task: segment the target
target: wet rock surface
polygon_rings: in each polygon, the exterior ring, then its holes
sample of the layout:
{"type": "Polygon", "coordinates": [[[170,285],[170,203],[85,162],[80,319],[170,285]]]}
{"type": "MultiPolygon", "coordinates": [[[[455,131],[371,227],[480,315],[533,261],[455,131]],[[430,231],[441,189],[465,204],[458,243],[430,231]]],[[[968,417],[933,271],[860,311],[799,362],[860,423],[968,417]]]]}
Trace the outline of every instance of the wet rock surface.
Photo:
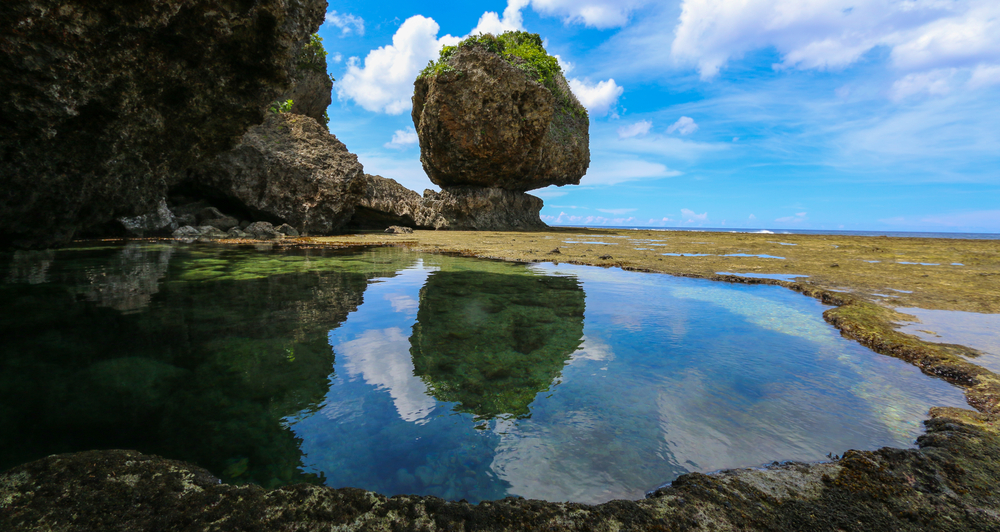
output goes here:
{"type": "Polygon", "coordinates": [[[567,102],[560,102],[551,90],[496,53],[472,46],[459,46],[446,62],[449,67],[440,73],[419,77],[415,83],[412,116],[419,139],[423,166],[431,181],[442,187],[467,186],[523,191],[554,185],[578,184],[589,165],[589,120],[584,109],[572,94],[563,75],[557,72],[553,80],[567,102]]]}
{"type": "Polygon", "coordinates": [[[251,128],[243,137],[241,145],[197,167],[187,178],[186,184],[207,196],[221,198],[252,214],[254,218],[289,224],[303,234],[330,234],[343,228],[354,213],[354,208],[365,187],[363,168],[356,156],[348,151],[345,145],[313,119],[302,115],[269,113],[263,124],[251,128]]]}
{"type": "Polygon", "coordinates": [[[80,230],[155,210],[172,177],[198,160],[230,149],[249,126],[260,122],[267,104],[288,87],[300,44],[323,22],[325,0],[264,0],[259,2],[154,0],[140,3],[107,3],[86,1],[18,0],[5,3],[5,15],[0,23],[0,97],[6,104],[0,123],[0,172],[5,180],[0,199],[0,246],[45,247],[64,243],[80,230]]]}
{"type": "Polygon", "coordinates": [[[0,476],[0,528],[19,530],[305,530],[538,530],[996,530],[1000,497],[993,488],[1000,475],[1000,451],[995,416],[957,409],[933,409],[917,450],[850,451],[836,462],[817,464],[785,463],[754,469],[730,470],[710,475],[691,473],[637,501],[615,501],[595,506],[511,498],[472,505],[430,497],[398,496],[391,498],[357,489],[333,488],[301,484],[268,491],[259,487],[221,484],[205,470],[185,463],[124,450],[96,451],[54,456],[12,468],[0,476]]]}

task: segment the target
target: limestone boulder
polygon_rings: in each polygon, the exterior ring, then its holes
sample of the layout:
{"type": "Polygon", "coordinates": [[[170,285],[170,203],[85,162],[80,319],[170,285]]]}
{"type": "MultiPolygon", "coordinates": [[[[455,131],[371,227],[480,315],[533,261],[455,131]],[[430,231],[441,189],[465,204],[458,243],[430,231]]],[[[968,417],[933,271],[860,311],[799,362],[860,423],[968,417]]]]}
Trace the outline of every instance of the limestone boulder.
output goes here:
{"type": "Polygon", "coordinates": [[[419,194],[404,187],[394,180],[376,175],[365,175],[365,188],[359,198],[350,226],[354,229],[384,229],[392,225],[425,229],[439,229],[448,227],[448,221],[431,205],[425,205],[424,200],[419,194]]]}
{"type": "Polygon", "coordinates": [[[522,192],[552,185],[578,184],[589,165],[589,118],[560,72],[554,73],[551,83],[554,90],[536,80],[521,64],[485,48],[462,44],[440,60],[439,67],[415,80],[412,117],[419,139],[423,167],[432,182],[442,187],[469,186],[522,192]]]}
{"type": "Polygon", "coordinates": [[[341,230],[350,219],[365,187],[363,168],[355,154],[349,152],[345,145],[311,117],[287,113],[269,113],[262,124],[249,129],[238,147],[198,166],[188,174],[187,186],[201,190],[207,197],[219,197],[249,213],[257,220],[271,220],[278,224],[287,223],[302,234],[329,234],[341,230]]]}
{"type": "Polygon", "coordinates": [[[78,231],[154,211],[173,179],[196,161],[229,150],[252,124],[259,124],[268,105],[289,87],[299,50],[324,19],[326,0],[260,0],[252,2],[201,0],[149,0],[142,2],[97,2],[90,0],[12,0],[4,2],[4,15],[0,20],[0,97],[4,104],[0,133],[0,246],[45,247],[69,241],[78,231]]]}
{"type": "Polygon", "coordinates": [[[541,199],[526,193],[496,188],[462,187],[450,187],[439,192],[426,191],[422,202],[425,207],[437,213],[444,221],[442,228],[457,230],[526,230],[543,229],[548,226],[540,220],[539,213],[544,203],[541,199]]]}

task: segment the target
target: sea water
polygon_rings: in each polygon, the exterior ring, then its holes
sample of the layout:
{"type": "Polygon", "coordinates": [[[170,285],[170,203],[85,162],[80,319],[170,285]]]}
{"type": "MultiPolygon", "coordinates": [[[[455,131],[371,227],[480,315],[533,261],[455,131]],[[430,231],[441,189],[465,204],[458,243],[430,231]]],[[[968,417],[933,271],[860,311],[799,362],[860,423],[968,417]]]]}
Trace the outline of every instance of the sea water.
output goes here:
{"type": "Polygon", "coordinates": [[[124,447],[199,464],[227,482],[277,486],[299,482],[363,488],[386,494],[420,494],[473,502],[511,496],[586,503],[636,497],[686,472],[756,466],[776,460],[817,461],[853,448],[912,447],[930,406],[965,406],[959,390],[900,361],[876,353],[843,338],[822,319],[823,304],[780,287],[731,284],[584,266],[510,263],[415,253],[393,248],[339,250],[162,243],[133,243],[2,254],[0,267],[0,469],[55,453],[124,447]]]}

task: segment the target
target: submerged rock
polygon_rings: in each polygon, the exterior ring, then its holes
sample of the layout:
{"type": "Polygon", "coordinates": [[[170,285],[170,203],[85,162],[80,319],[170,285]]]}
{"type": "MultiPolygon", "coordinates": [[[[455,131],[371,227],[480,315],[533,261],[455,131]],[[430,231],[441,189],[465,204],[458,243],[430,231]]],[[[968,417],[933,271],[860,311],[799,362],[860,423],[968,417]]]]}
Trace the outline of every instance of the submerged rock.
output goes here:
{"type": "Polygon", "coordinates": [[[445,47],[437,63],[427,68],[415,82],[412,117],[419,139],[423,166],[431,181],[442,187],[467,186],[523,191],[554,185],[578,184],[589,165],[589,120],[586,111],[573,94],[554,58],[546,54],[538,35],[521,32],[508,32],[498,37],[490,35],[471,37],[456,47],[445,47]]]}
{"type": "Polygon", "coordinates": [[[188,177],[187,185],[204,191],[209,195],[221,196],[260,218],[281,220],[305,234],[329,234],[343,228],[354,212],[354,207],[365,186],[363,168],[355,154],[349,152],[345,145],[313,119],[305,116],[285,113],[269,113],[263,124],[251,128],[243,137],[241,145],[197,167],[188,177]]]}
{"type": "Polygon", "coordinates": [[[152,0],[144,2],[95,2],[88,0],[14,0],[5,3],[0,27],[0,101],[5,102],[0,128],[0,173],[4,179],[0,200],[0,246],[46,247],[66,242],[79,230],[99,226],[120,217],[131,217],[155,210],[172,177],[203,157],[211,157],[232,147],[249,126],[260,123],[265,109],[288,85],[301,44],[323,22],[325,0],[262,0],[251,2],[152,0]]]}

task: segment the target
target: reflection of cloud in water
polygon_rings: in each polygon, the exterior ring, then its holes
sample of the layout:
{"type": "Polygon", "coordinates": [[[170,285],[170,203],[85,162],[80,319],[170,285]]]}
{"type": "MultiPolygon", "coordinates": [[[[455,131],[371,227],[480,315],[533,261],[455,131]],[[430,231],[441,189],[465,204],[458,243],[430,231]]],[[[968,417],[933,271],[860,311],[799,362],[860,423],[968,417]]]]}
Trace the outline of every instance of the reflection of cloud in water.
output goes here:
{"type": "Polygon", "coordinates": [[[409,350],[410,346],[408,337],[397,327],[379,330],[368,330],[355,339],[336,345],[335,352],[346,359],[343,366],[350,376],[361,376],[366,383],[380,387],[388,391],[401,418],[406,421],[421,424],[427,422],[427,416],[433,411],[436,401],[428,395],[426,385],[415,376],[409,350]]]}
{"type": "Polygon", "coordinates": [[[417,300],[411,296],[395,293],[397,294],[386,294],[384,298],[390,302],[394,311],[399,313],[403,313],[408,315],[415,316],[419,308],[419,304],[417,300]]]}
{"type": "Polygon", "coordinates": [[[979,357],[968,359],[973,363],[982,366],[995,372],[1000,372],[1000,314],[990,314],[958,311],[938,310],[930,310],[918,308],[896,308],[898,312],[912,315],[918,318],[919,322],[905,324],[898,329],[902,332],[913,335],[930,342],[943,343],[953,343],[976,349],[986,353],[979,357]]]}
{"type": "Polygon", "coordinates": [[[490,467],[500,479],[510,484],[509,493],[531,499],[601,502],[622,498],[636,498],[636,488],[624,485],[614,473],[610,455],[615,453],[614,428],[597,414],[585,411],[568,411],[549,423],[528,425],[528,431],[520,431],[516,421],[498,419],[494,430],[501,438],[490,467]]]}
{"type": "Polygon", "coordinates": [[[582,344],[580,348],[572,354],[569,364],[584,361],[609,361],[614,359],[614,354],[611,346],[600,339],[584,335],[581,340],[582,344]]]}

